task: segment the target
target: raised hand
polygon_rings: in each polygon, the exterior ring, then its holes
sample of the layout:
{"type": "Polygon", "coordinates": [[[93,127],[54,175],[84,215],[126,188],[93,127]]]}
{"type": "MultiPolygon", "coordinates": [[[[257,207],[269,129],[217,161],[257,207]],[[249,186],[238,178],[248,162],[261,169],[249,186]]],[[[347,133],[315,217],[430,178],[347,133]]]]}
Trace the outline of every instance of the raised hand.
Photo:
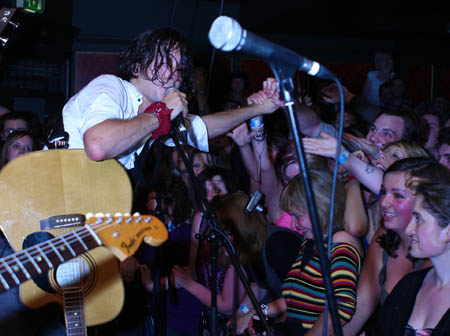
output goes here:
{"type": "Polygon", "coordinates": [[[248,145],[251,141],[253,137],[257,134],[257,131],[253,131],[249,132],[248,128],[246,123],[242,123],[242,124],[235,128],[231,131],[227,133],[227,137],[228,136],[233,139],[234,142],[240,147],[242,147],[248,145]]]}
{"type": "Polygon", "coordinates": [[[162,102],[166,103],[167,108],[172,109],[171,116],[171,120],[172,120],[179,115],[177,114],[183,113],[183,117],[187,117],[186,116],[188,112],[188,103],[186,98],[186,94],[179,91],[175,89],[170,89],[162,100],[162,102]]]}
{"type": "Polygon", "coordinates": [[[360,150],[361,150],[372,159],[376,159],[377,158],[379,154],[379,150],[377,146],[372,143],[371,141],[364,138],[360,138],[348,133],[344,133],[343,136],[344,139],[352,144],[352,146],[360,150]]]}
{"type": "Polygon", "coordinates": [[[306,153],[318,155],[330,158],[335,158],[337,146],[337,139],[325,133],[321,132],[320,134],[321,138],[303,138],[302,140],[304,149],[306,153]]]}

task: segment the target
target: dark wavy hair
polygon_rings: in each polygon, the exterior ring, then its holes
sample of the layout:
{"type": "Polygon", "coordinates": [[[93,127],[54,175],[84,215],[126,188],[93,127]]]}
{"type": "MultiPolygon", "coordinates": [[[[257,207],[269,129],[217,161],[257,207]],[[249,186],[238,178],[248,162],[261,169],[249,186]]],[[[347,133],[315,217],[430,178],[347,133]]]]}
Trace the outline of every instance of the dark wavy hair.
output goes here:
{"type": "Polygon", "coordinates": [[[419,183],[415,189],[416,195],[423,195],[423,206],[436,220],[441,228],[445,228],[449,225],[450,221],[450,172],[446,169],[441,171],[443,174],[438,183],[419,183]]]}
{"type": "Polygon", "coordinates": [[[192,91],[193,83],[193,67],[191,51],[186,39],[178,32],[170,28],[163,28],[151,31],[146,31],[140,34],[132,41],[127,50],[120,54],[118,76],[125,80],[129,80],[137,77],[135,72],[139,72],[144,78],[152,81],[156,84],[163,84],[159,76],[159,71],[163,65],[167,65],[172,75],[178,70],[181,80],[180,92],[189,93],[192,91]],[[175,49],[179,49],[181,57],[180,62],[175,64],[173,69],[172,62],[166,61],[173,58],[173,53],[175,49]],[[151,65],[152,71],[150,75],[146,72],[151,65]]]}
{"type": "MultiPolygon", "coordinates": [[[[447,168],[441,165],[432,159],[426,158],[408,158],[399,160],[394,163],[385,171],[384,176],[391,173],[398,173],[403,172],[407,174],[406,181],[406,186],[415,192],[416,185],[424,182],[428,183],[441,182],[443,177],[448,176],[447,168]]],[[[391,230],[387,229],[385,234],[382,235],[377,239],[377,243],[384,249],[389,256],[394,258],[398,256],[395,252],[398,248],[401,241],[400,235],[391,230]]]]}
{"type": "Polygon", "coordinates": [[[404,131],[401,138],[403,140],[413,141],[417,141],[420,137],[421,123],[419,118],[414,112],[409,109],[405,108],[398,108],[394,110],[392,109],[387,109],[383,110],[378,114],[377,119],[381,115],[386,115],[399,117],[403,119],[405,124],[404,125],[404,131]]]}
{"type": "Polygon", "coordinates": [[[206,181],[211,179],[217,175],[221,176],[226,188],[228,193],[233,193],[238,191],[238,180],[235,174],[230,170],[215,166],[208,166],[198,175],[198,180],[201,186],[203,194],[206,198],[207,191],[206,193],[206,181]]]}

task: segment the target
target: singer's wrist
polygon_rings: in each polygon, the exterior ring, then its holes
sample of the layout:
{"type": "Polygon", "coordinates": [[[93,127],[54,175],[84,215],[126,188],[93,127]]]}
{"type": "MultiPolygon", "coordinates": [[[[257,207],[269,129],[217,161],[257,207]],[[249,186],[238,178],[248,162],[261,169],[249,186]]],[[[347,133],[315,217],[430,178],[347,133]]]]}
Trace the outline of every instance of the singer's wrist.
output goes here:
{"type": "Polygon", "coordinates": [[[156,139],[169,133],[171,126],[170,120],[172,108],[170,110],[164,102],[153,102],[143,113],[148,113],[154,115],[158,120],[159,125],[157,129],[152,132],[152,136],[156,139]]]}

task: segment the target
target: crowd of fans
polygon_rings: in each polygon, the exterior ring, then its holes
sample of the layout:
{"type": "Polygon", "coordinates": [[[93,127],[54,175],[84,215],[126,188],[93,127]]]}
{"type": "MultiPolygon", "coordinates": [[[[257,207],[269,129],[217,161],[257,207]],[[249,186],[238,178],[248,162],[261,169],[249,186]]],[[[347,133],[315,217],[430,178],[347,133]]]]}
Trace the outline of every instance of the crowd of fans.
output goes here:
{"type": "MultiPolygon", "coordinates": [[[[360,95],[345,89],[344,139],[341,153],[335,204],[331,204],[332,171],[336,156],[339,96],[335,84],[323,83],[319,92],[310,92],[297,98],[295,109],[302,134],[308,172],[315,199],[324,241],[331,235],[330,270],[338,314],[345,335],[450,335],[450,103],[441,96],[414,106],[406,94],[406,82],[395,73],[390,52],[378,52],[375,56],[375,71],[370,72],[360,95]],[[330,231],[329,216],[332,208],[334,220],[330,231]]],[[[158,169],[154,185],[136,188],[135,209],[143,213],[156,214],[169,229],[169,238],[158,254],[153,247],[144,246],[122,267],[125,283],[138,289],[126,304],[133,307],[107,326],[96,328],[96,334],[152,335],[155,329],[152,310],[159,309],[152,298],[156,267],[162,273],[160,289],[167,293],[165,308],[166,335],[207,335],[210,324],[211,287],[216,286],[220,332],[230,331],[233,312],[237,315],[236,333],[258,334],[254,309],[225,248],[219,243],[217,284],[211,284],[210,217],[193,185],[197,183],[232,245],[263,311],[279,335],[321,335],[325,325],[332,331],[331,318],[325,315],[325,288],[298,160],[284,113],[281,109],[265,119],[263,137],[245,123],[226,134],[210,141],[208,154],[189,147],[183,147],[184,153],[192,166],[196,181],[190,180],[188,169],[176,149],[165,146],[160,154],[154,145],[145,165],[148,178],[158,169]],[[263,194],[261,211],[244,212],[249,196],[258,190],[263,194]]],[[[9,111],[0,118],[1,152],[1,167],[20,155],[43,148],[47,136],[33,115],[9,111]]],[[[249,80],[243,72],[230,75],[229,96],[223,103],[223,109],[239,107],[269,99],[281,106],[276,80],[268,78],[260,91],[245,98],[249,80]]],[[[192,107],[202,116],[210,111],[205,97],[207,74],[201,66],[197,71],[192,107]]]]}

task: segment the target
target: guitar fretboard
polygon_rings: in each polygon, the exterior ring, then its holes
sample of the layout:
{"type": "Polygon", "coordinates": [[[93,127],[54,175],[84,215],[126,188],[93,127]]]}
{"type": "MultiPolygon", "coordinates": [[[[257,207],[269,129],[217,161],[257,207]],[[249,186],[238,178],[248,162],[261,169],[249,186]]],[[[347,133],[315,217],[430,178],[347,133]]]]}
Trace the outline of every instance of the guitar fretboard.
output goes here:
{"type": "Polygon", "coordinates": [[[83,336],[87,335],[84,312],[84,293],[80,290],[68,290],[63,292],[66,323],[66,330],[68,336],[83,336]]]}
{"type": "Polygon", "coordinates": [[[23,282],[32,278],[68,260],[100,245],[100,243],[87,227],[84,227],[36,245],[4,258],[0,258],[0,292],[19,285],[23,282]]]}

